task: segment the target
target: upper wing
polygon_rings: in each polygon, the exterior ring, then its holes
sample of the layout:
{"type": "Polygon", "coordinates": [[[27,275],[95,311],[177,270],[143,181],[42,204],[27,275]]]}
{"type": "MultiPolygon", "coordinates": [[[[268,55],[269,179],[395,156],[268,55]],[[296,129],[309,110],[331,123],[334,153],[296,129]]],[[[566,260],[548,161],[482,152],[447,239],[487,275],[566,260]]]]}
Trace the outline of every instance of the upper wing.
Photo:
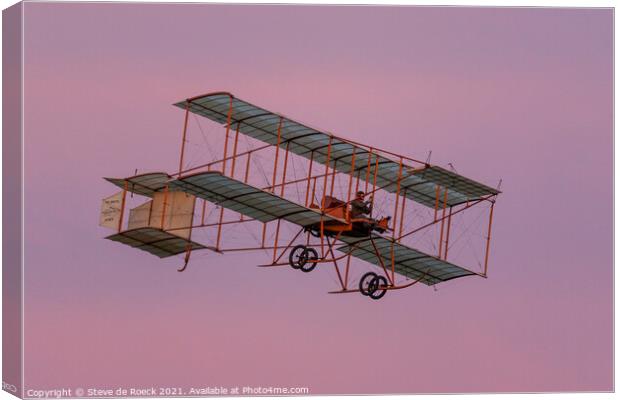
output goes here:
{"type": "Polygon", "coordinates": [[[124,178],[103,178],[122,189],[126,189],[131,192],[149,197],[153,197],[153,193],[164,189],[170,178],[168,174],[161,172],[157,172],[153,173],[149,173],[138,175],[123,179],[124,178]]]}
{"type": "Polygon", "coordinates": [[[359,239],[342,237],[340,240],[348,243],[336,249],[342,252],[349,253],[355,257],[376,265],[380,266],[381,262],[377,258],[378,251],[386,268],[391,271],[391,262],[392,246],[394,247],[393,251],[395,264],[394,269],[397,273],[412,279],[420,279],[425,285],[431,285],[457,278],[477,274],[473,272],[401,244],[392,240],[379,236],[373,236],[369,238],[359,239]]]}
{"type": "Polygon", "coordinates": [[[284,148],[288,146],[288,150],[295,154],[323,164],[327,162],[328,146],[330,166],[343,173],[350,173],[352,168],[364,178],[367,173],[374,177],[375,163],[377,168],[377,186],[394,194],[400,186],[400,194],[412,200],[427,206],[443,208],[446,189],[446,206],[452,206],[469,201],[474,201],[489,195],[499,194],[499,191],[439,167],[431,166],[416,170],[405,166],[399,185],[398,180],[400,163],[371,152],[366,148],[310,127],[237,98],[231,94],[219,92],[178,102],[174,105],[222,124],[227,124],[229,108],[232,98],[232,111],[230,115],[231,126],[252,138],[274,145],[278,145],[278,130],[280,130],[280,147],[284,148]]]}
{"type": "Polygon", "coordinates": [[[268,222],[279,218],[302,226],[306,226],[322,222],[334,221],[345,222],[326,214],[300,205],[271,193],[226,176],[217,171],[209,171],[182,177],[169,183],[170,190],[180,190],[204,199],[262,222],[268,222]]]}

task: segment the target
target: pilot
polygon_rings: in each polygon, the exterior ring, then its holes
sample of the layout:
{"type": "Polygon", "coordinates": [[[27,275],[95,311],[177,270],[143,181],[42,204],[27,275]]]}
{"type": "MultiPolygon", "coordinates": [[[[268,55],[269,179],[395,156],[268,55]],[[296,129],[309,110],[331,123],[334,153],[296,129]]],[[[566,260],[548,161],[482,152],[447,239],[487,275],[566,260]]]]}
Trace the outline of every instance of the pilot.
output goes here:
{"type": "Polygon", "coordinates": [[[365,192],[361,191],[357,191],[355,199],[351,201],[351,209],[350,214],[351,218],[359,218],[369,214],[372,210],[372,204],[370,204],[370,201],[364,201],[365,192]]]}

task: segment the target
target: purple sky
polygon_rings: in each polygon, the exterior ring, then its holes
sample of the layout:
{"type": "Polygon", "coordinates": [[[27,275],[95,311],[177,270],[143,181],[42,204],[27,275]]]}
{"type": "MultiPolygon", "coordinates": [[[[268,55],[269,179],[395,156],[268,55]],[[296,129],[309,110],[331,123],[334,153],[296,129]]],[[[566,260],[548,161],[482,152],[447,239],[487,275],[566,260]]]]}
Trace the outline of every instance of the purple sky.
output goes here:
{"type": "Polygon", "coordinates": [[[612,390],[612,10],[385,7],[344,7],[25,3],[25,221],[26,227],[25,388],[216,385],[308,386],[312,393],[382,393],[612,390]],[[356,295],[326,295],[336,287],[332,269],[303,275],[288,268],[263,270],[253,266],[269,260],[262,253],[198,257],[183,275],[176,272],[180,260],[162,260],[101,238],[109,233],[97,226],[100,199],[115,191],[101,176],[130,176],[134,170],[176,170],[183,113],[170,104],[189,96],[224,89],[255,103],[351,139],[422,159],[432,150],[435,164],[453,163],[460,173],[494,186],[501,177],[504,191],[496,207],[489,279],[466,278],[439,285],[437,292],[424,286],[388,294],[380,303],[356,295]]]}

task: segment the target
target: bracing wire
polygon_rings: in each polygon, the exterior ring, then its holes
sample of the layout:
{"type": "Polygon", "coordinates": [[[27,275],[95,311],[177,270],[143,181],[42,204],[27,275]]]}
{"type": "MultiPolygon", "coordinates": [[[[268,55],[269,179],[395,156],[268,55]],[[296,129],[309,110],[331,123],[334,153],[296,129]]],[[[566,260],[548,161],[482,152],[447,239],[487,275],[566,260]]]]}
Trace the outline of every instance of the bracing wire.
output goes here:
{"type": "Polygon", "coordinates": [[[211,155],[212,159],[212,161],[217,159],[215,154],[211,146],[203,129],[199,121],[196,116],[192,112],[192,115],[198,126],[201,134],[201,136],[206,145],[207,149],[211,155]]]}

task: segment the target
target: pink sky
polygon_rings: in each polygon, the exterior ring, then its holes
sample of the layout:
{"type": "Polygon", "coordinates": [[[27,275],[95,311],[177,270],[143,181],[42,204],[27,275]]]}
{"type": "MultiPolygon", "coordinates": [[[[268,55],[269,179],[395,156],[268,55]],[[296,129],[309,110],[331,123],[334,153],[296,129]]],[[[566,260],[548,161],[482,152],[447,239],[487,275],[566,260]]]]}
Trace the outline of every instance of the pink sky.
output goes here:
{"type": "Polygon", "coordinates": [[[25,3],[25,221],[26,225],[25,386],[29,388],[147,386],[308,386],[312,393],[384,393],[612,390],[612,10],[389,7],[347,7],[25,3]],[[388,294],[380,303],[357,295],[326,295],[335,286],[332,270],[305,275],[287,268],[264,270],[253,266],[268,259],[263,254],[207,255],[177,274],[178,259],[164,261],[101,238],[108,233],[97,226],[100,199],[115,191],[101,176],[130,176],[135,169],[175,171],[183,114],[170,104],[189,96],[217,90],[227,90],[247,100],[354,140],[423,159],[431,149],[435,164],[453,163],[460,173],[494,186],[501,177],[504,189],[496,208],[489,279],[464,278],[433,288],[422,287],[388,294]]]}

